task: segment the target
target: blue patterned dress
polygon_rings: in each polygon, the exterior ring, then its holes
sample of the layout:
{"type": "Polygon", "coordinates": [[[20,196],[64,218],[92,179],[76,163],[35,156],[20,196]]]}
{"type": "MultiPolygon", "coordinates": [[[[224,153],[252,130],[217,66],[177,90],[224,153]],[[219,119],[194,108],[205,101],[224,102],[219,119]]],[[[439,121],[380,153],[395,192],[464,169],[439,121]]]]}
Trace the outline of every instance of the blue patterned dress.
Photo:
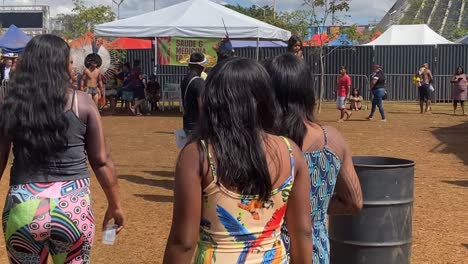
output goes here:
{"type": "MultiPolygon", "coordinates": [[[[310,194],[312,226],[313,230],[313,264],[329,264],[330,260],[329,251],[330,251],[327,226],[326,221],[328,206],[334,190],[338,173],[341,167],[341,159],[328,147],[327,140],[327,131],[323,128],[325,144],[322,150],[303,153],[308,165],[311,182],[311,190],[310,194]]],[[[282,226],[282,237],[287,250],[289,253],[289,238],[286,225],[282,226]]]]}

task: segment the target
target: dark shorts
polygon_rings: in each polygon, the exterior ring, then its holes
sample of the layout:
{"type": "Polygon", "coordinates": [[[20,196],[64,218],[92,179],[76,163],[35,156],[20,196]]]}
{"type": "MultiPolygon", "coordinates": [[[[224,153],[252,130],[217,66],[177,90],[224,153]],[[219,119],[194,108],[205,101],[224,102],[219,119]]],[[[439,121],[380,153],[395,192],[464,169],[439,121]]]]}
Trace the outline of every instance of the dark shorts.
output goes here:
{"type": "Polygon", "coordinates": [[[95,95],[98,94],[98,88],[96,87],[87,87],[87,93],[91,95],[95,95]]]}
{"type": "Polygon", "coordinates": [[[424,84],[418,88],[419,94],[419,98],[420,102],[425,102],[429,100],[431,100],[431,92],[429,88],[429,84],[424,84]]]}

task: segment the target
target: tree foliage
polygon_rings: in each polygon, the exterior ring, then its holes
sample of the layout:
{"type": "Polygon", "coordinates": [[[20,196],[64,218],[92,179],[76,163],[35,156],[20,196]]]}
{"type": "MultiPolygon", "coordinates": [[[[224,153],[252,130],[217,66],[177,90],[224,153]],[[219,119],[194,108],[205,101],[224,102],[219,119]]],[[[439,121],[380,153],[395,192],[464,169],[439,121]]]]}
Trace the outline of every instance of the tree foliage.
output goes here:
{"type": "Polygon", "coordinates": [[[63,30],[60,32],[54,32],[67,38],[76,38],[88,32],[93,32],[96,25],[112,21],[115,19],[115,15],[112,10],[111,6],[104,5],[92,6],[86,6],[83,0],[73,0],[74,6],[72,13],[68,14],[59,14],[58,19],[62,21],[63,26],[63,30]]]}
{"type": "Polygon", "coordinates": [[[382,31],[380,28],[376,27],[372,29],[368,28],[362,31],[358,31],[358,25],[355,24],[349,27],[345,27],[340,30],[340,34],[346,34],[350,40],[355,41],[362,44],[367,43],[373,40],[374,37],[382,31]]]}
{"type": "MultiPolygon", "coordinates": [[[[311,25],[317,27],[324,27],[328,24],[332,24],[333,26],[340,25],[344,24],[343,18],[339,15],[347,16],[346,13],[349,9],[349,0],[304,0],[304,5],[309,7],[309,11],[311,19],[311,25]]],[[[318,97],[318,102],[317,106],[319,114],[321,111],[322,101],[324,93],[325,87],[324,81],[325,77],[325,57],[330,54],[335,50],[333,49],[326,52],[325,47],[323,41],[314,53],[318,54],[320,63],[320,70],[321,74],[319,90],[318,97]]]]}
{"type": "Polygon", "coordinates": [[[468,35],[468,28],[458,28],[450,32],[448,38],[454,41],[466,35],[468,35]]]}
{"type": "Polygon", "coordinates": [[[260,6],[253,5],[249,7],[243,7],[239,5],[227,5],[225,6],[236,11],[243,14],[262,21],[275,26],[289,31],[294,35],[303,36],[307,35],[310,25],[310,14],[305,10],[283,11],[278,14],[274,14],[274,9],[270,6],[258,7],[260,6]]]}

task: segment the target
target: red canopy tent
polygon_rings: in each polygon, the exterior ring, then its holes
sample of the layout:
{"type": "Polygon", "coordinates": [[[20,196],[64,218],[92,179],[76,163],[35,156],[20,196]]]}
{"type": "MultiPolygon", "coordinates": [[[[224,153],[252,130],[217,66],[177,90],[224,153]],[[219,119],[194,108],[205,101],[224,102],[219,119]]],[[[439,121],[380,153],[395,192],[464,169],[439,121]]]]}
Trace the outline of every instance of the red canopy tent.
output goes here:
{"type": "Polygon", "coordinates": [[[124,50],[131,49],[151,49],[152,47],[152,41],[150,40],[144,39],[130,38],[122,37],[117,39],[110,44],[110,48],[111,47],[115,49],[126,49],[124,50]]]}

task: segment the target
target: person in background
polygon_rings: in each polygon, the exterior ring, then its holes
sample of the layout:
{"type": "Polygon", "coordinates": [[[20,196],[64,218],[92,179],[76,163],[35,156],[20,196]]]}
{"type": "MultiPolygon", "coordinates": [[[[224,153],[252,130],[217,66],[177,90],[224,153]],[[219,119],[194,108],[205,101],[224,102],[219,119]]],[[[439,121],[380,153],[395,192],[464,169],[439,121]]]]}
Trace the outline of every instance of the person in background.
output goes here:
{"type": "Polygon", "coordinates": [[[162,92],[161,87],[159,83],[156,78],[156,75],[152,74],[150,77],[146,87],[146,93],[148,97],[148,99],[151,105],[151,111],[154,111],[158,110],[158,103],[161,98],[162,92]]]}
{"type": "Polygon", "coordinates": [[[95,104],[87,94],[71,88],[71,75],[72,69],[70,49],[67,43],[57,36],[45,34],[32,38],[26,46],[8,97],[0,105],[0,178],[7,167],[11,145],[13,148],[13,163],[10,173],[10,185],[3,213],[2,221],[8,257],[11,263],[46,263],[50,253],[54,263],[89,263],[96,225],[91,207],[90,186],[90,178],[87,162],[88,160],[106,197],[108,205],[102,226],[106,226],[113,219],[119,233],[124,225],[124,218],[119,195],[118,181],[108,147],[105,142],[103,128],[98,110],[95,104]]]}
{"type": "Polygon", "coordinates": [[[227,36],[218,44],[217,53],[217,63],[221,63],[224,60],[231,58],[235,56],[235,51],[230,40],[228,36],[227,36]]]}
{"type": "Polygon", "coordinates": [[[140,106],[145,100],[146,99],[145,94],[145,87],[143,82],[144,76],[141,70],[140,64],[140,60],[135,60],[134,63],[133,67],[131,71],[130,80],[130,84],[133,90],[134,102],[133,107],[131,104],[130,109],[133,115],[137,115],[141,116],[142,115],[141,111],[140,106]]]}
{"type": "Polygon", "coordinates": [[[102,61],[99,55],[93,53],[88,55],[85,59],[85,69],[81,79],[80,90],[84,91],[90,95],[97,106],[99,102],[100,96],[102,95],[101,90],[102,92],[104,86],[101,73],[100,67],[102,63],[102,61]]]}
{"type": "Polygon", "coordinates": [[[13,63],[13,59],[9,57],[5,57],[5,54],[3,64],[0,65],[0,76],[1,82],[0,82],[2,85],[4,81],[9,81],[10,79],[10,74],[12,70],[13,63]]]}
{"type": "Polygon", "coordinates": [[[458,101],[459,102],[462,110],[463,115],[468,115],[465,111],[464,104],[467,99],[468,95],[467,87],[468,83],[467,75],[464,72],[464,71],[463,67],[459,66],[458,66],[454,75],[451,81],[452,85],[452,90],[453,110],[453,114],[456,115],[457,105],[458,101]]]}
{"type": "Polygon", "coordinates": [[[122,84],[122,89],[119,90],[118,95],[125,103],[125,109],[129,110],[130,108],[130,104],[133,100],[134,99],[133,90],[131,84],[131,66],[129,62],[127,62],[122,65],[122,69],[120,73],[117,75],[122,84]]]}
{"type": "Polygon", "coordinates": [[[345,114],[346,116],[346,120],[347,120],[351,117],[352,113],[346,110],[346,100],[349,95],[349,94],[351,87],[351,79],[349,75],[347,74],[347,70],[345,66],[341,66],[340,69],[340,75],[338,79],[337,86],[337,100],[336,104],[337,108],[340,112],[340,118],[337,122],[343,122],[345,119],[345,114]]]}
{"type": "Polygon", "coordinates": [[[205,81],[200,77],[204,69],[204,65],[207,63],[207,59],[205,57],[202,53],[192,53],[188,61],[188,65],[189,71],[181,83],[181,95],[183,107],[183,128],[187,136],[190,137],[190,136],[194,130],[196,125],[199,118],[199,114],[201,107],[201,93],[203,90],[205,85],[205,81]]]}
{"type": "Polygon", "coordinates": [[[420,77],[420,86],[418,87],[420,106],[420,112],[421,114],[426,113],[430,113],[431,101],[431,93],[430,86],[433,80],[432,72],[429,68],[429,64],[424,62],[418,72],[420,77]],[[425,108],[424,106],[425,103],[425,108]]]}
{"type": "Polygon", "coordinates": [[[387,121],[385,115],[383,104],[383,98],[386,94],[385,86],[386,80],[385,74],[382,70],[381,66],[376,63],[373,67],[373,72],[371,75],[371,82],[369,90],[372,92],[373,97],[372,102],[372,106],[370,114],[366,119],[368,120],[372,120],[377,106],[381,115],[381,121],[387,121]]]}
{"type": "Polygon", "coordinates": [[[21,58],[21,56],[16,57],[13,61],[12,59],[12,64],[10,72],[10,79],[13,79],[16,71],[17,66],[21,58]]]}
{"type": "Polygon", "coordinates": [[[194,250],[193,263],[289,263],[286,250],[280,236],[281,225],[286,220],[292,242],[290,250],[291,263],[312,263],[312,247],[309,194],[310,188],[307,166],[299,148],[290,140],[272,134],[276,115],[268,74],[258,62],[244,58],[232,58],[217,64],[211,71],[202,95],[202,111],[199,121],[199,125],[191,141],[181,152],[176,165],[173,216],[171,231],[167,243],[163,263],[191,263],[194,250]]]}
{"type": "MultiPolygon", "coordinates": [[[[330,250],[326,220],[327,214],[356,214],[362,209],[363,201],[361,187],[352,160],[352,154],[341,134],[334,127],[322,125],[315,120],[314,112],[315,106],[315,97],[312,78],[310,69],[305,62],[292,54],[287,53],[278,56],[266,62],[265,66],[270,76],[280,114],[279,120],[276,124],[276,131],[280,134],[292,139],[302,151],[308,166],[308,180],[307,184],[311,186],[309,197],[312,211],[309,220],[312,224],[313,236],[313,261],[308,263],[319,264],[330,264],[329,254],[330,250]]],[[[287,249],[294,246],[295,241],[291,237],[290,224],[288,219],[282,230],[283,240],[287,249]]]]}
{"type": "Polygon", "coordinates": [[[289,40],[288,41],[288,46],[287,48],[288,52],[292,53],[301,59],[304,59],[303,50],[303,44],[301,39],[297,36],[291,36],[289,40]]]}
{"type": "Polygon", "coordinates": [[[358,111],[362,109],[362,106],[363,98],[360,94],[359,89],[355,88],[352,91],[352,93],[349,98],[350,106],[350,108],[349,109],[353,111],[358,111]]]}
{"type": "MultiPolygon", "coordinates": [[[[78,79],[79,78],[78,74],[75,69],[76,68],[72,68],[71,76],[71,80],[72,88],[75,90],[79,90],[79,86],[80,86],[78,79]]],[[[71,59],[70,64],[73,64],[73,60],[72,61],[71,59]]]]}

